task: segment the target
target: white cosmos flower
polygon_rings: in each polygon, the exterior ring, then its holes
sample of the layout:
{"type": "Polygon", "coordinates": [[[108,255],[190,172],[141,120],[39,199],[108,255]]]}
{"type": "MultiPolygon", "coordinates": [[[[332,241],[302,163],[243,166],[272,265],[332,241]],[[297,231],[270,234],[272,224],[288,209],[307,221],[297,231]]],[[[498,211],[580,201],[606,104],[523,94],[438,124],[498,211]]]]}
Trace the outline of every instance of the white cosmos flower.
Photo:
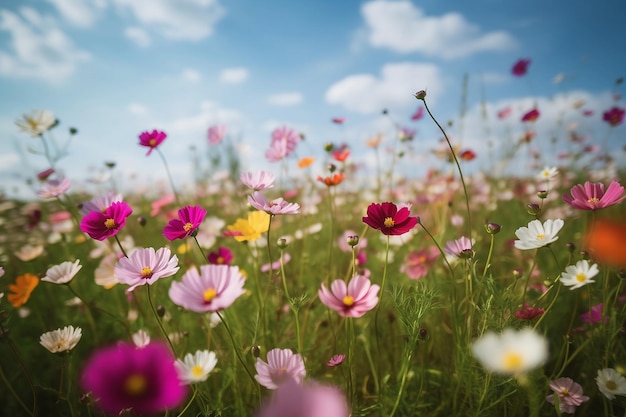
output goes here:
{"type": "Polygon", "coordinates": [[[177,359],[175,365],[180,378],[184,384],[190,384],[205,381],[210,373],[215,367],[217,363],[216,355],[214,352],[205,350],[200,350],[193,354],[187,353],[183,360],[177,359]]]}
{"type": "Polygon", "coordinates": [[[67,283],[73,279],[73,278],[82,267],[79,259],[74,262],[67,261],[49,268],[46,273],[46,276],[40,280],[50,282],[56,284],[63,284],[67,283]]]}
{"type": "Polygon", "coordinates": [[[136,347],[140,348],[144,347],[149,344],[151,339],[149,335],[145,330],[141,329],[136,332],[132,335],[132,340],[136,347]]]}
{"type": "Polygon", "coordinates": [[[64,327],[63,329],[58,329],[45,333],[40,336],[40,344],[53,353],[68,351],[74,348],[82,337],[82,331],[80,327],[74,328],[72,325],[64,327]]]}
{"type": "Polygon", "coordinates": [[[557,167],[550,167],[546,166],[539,174],[538,177],[541,179],[550,180],[556,177],[559,173],[557,167]]]}
{"type": "Polygon", "coordinates": [[[27,262],[36,258],[42,254],[44,249],[42,245],[37,244],[37,245],[26,244],[13,254],[22,261],[27,262]]]}
{"type": "Polygon", "coordinates": [[[56,119],[53,113],[47,110],[34,110],[27,114],[23,115],[21,119],[16,120],[17,126],[23,131],[31,134],[31,136],[36,137],[41,135],[56,124],[56,119]]]}
{"type": "Polygon", "coordinates": [[[487,332],[473,343],[472,348],[473,355],[487,371],[508,374],[520,374],[541,366],[546,360],[548,356],[548,344],[547,339],[530,328],[520,330],[506,329],[500,334],[492,332],[487,332]]]}
{"type": "Polygon", "coordinates": [[[587,284],[594,283],[595,281],[590,279],[599,273],[599,270],[597,264],[590,265],[587,260],[580,260],[574,265],[567,266],[560,279],[561,283],[566,286],[571,286],[570,291],[581,287],[587,284]]]}
{"type": "Polygon", "coordinates": [[[605,368],[597,371],[596,381],[598,388],[607,399],[614,400],[616,395],[626,395],[626,378],[612,368],[605,368]]]}
{"type": "Polygon", "coordinates": [[[514,244],[517,249],[526,250],[539,248],[550,244],[558,240],[557,234],[564,225],[564,221],[561,219],[548,219],[543,224],[538,220],[535,219],[528,223],[528,227],[521,227],[516,230],[515,234],[519,240],[515,240],[514,244]]]}

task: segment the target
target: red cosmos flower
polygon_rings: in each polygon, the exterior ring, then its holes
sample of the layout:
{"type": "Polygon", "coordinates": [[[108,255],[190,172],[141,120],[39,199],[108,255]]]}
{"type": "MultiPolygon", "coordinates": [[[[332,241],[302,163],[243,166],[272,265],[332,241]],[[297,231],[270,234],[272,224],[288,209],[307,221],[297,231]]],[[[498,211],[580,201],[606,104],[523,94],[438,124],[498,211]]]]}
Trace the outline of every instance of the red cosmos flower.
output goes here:
{"type": "Polygon", "coordinates": [[[83,232],[87,234],[92,238],[97,240],[102,241],[109,237],[117,234],[125,225],[127,217],[132,213],[132,209],[123,201],[113,202],[104,212],[97,211],[93,211],[83,217],[80,227],[83,232]]]}
{"type": "Polygon", "coordinates": [[[150,148],[145,156],[149,156],[151,154],[152,150],[156,148],[166,139],[167,135],[166,133],[161,131],[154,130],[151,132],[144,132],[139,135],[140,145],[150,148]]]}
{"type": "Polygon", "coordinates": [[[204,219],[207,213],[207,211],[198,206],[187,206],[177,211],[179,219],[173,219],[164,227],[162,235],[171,241],[177,239],[183,239],[195,232],[204,219]]]}
{"type": "Polygon", "coordinates": [[[212,252],[208,254],[207,259],[210,264],[224,264],[228,265],[232,262],[233,256],[231,251],[227,248],[223,247],[219,247],[217,251],[212,252]]]}
{"type": "Polygon", "coordinates": [[[524,122],[532,122],[536,121],[539,118],[540,114],[538,110],[537,109],[533,109],[529,111],[522,117],[521,121],[524,122]]]}
{"type": "Polygon", "coordinates": [[[399,208],[393,202],[384,202],[382,203],[373,203],[368,206],[367,211],[367,216],[363,217],[362,221],[372,228],[379,230],[386,235],[401,235],[410,231],[418,223],[418,217],[410,217],[410,208],[405,205],[399,208]]]}
{"type": "Polygon", "coordinates": [[[424,108],[423,107],[419,107],[416,111],[411,117],[411,120],[415,121],[420,120],[423,116],[424,112],[424,108]]]}
{"type": "Polygon", "coordinates": [[[470,161],[476,158],[476,153],[473,151],[468,149],[461,152],[459,156],[460,158],[461,159],[465,161],[470,161]]]}
{"type": "Polygon", "coordinates": [[[624,120],[625,110],[621,108],[617,107],[612,107],[611,109],[603,113],[603,120],[607,122],[610,126],[614,127],[621,124],[624,120]]]}
{"type": "Polygon", "coordinates": [[[334,173],[332,176],[326,177],[317,176],[317,181],[321,182],[330,187],[331,186],[335,186],[341,183],[344,179],[344,174],[340,172],[338,173],[334,173]]]}
{"type": "Polygon", "coordinates": [[[527,73],[528,69],[529,64],[530,66],[531,60],[529,59],[520,59],[513,65],[512,70],[511,69],[513,75],[519,77],[523,76],[527,73]]]}
{"type": "Polygon", "coordinates": [[[541,315],[544,313],[544,309],[537,307],[533,307],[525,302],[521,309],[515,312],[514,316],[521,320],[531,320],[536,317],[541,315]]]}
{"type": "Polygon", "coordinates": [[[339,162],[343,162],[349,157],[350,153],[350,152],[349,148],[347,144],[343,144],[337,148],[332,150],[332,154],[331,154],[333,159],[339,162]]]}

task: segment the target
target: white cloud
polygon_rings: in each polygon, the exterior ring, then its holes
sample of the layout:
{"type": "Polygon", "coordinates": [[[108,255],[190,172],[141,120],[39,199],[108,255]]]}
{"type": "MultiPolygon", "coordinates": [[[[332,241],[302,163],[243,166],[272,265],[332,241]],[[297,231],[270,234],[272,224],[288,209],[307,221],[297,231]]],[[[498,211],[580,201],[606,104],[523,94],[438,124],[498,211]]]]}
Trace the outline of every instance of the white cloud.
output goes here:
{"type": "Polygon", "coordinates": [[[196,70],[189,68],[188,68],[184,70],[183,71],[181,75],[184,80],[190,82],[196,82],[200,81],[202,77],[200,73],[196,70]]]}
{"type": "Polygon", "coordinates": [[[418,90],[426,89],[429,97],[429,104],[433,102],[443,89],[443,81],[438,67],[434,64],[414,63],[406,62],[404,63],[394,63],[383,66],[380,78],[370,74],[357,74],[349,76],[335,83],[326,91],[325,98],[328,103],[340,105],[346,109],[365,114],[370,114],[379,112],[386,108],[395,108],[408,105],[417,102],[413,95],[418,90]]]}
{"type": "Polygon", "coordinates": [[[416,7],[408,0],[395,1],[376,0],[363,4],[361,9],[367,28],[367,37],[369,44],[375,47],[388,48],[396,52],[405,53],[418,52],[426,55],[448,59],[458,58],[468,56],[478,52],[507,50],[515,46],[515,42],[511,35],[504,31],[495,31],[484,33],[477,25],[467,21],[460,13],[452,12],[439,16],[426,16],[421,9],[416,7]]]}
{"type": "Polygon", "coordinates": [[[149,113],[149,109],[145,106],[139,103],[132,103],[127,106],[129,112],[135,115],[145,115],[149,113]]]}
{"type": "Polygon", "coordinates": [[[9,32],[10,36],[9,48],[0,50],[0,75],[18,78],[36,78],[51,82],[58,82],[71,76],[79,63],[89,60],[90,56],[87,52],[77,49],[72,42],[57,26],[55,20],[41,15],[33,9],[25,7],[20,9],[21,16],[7,10],[0,10],[0,31],[9,32]]]}
{"type": "Polygon", "coordinates": [[[168,134],[175,135],[204,135],[206,131],[211,125],[219,123],[226,124],[232,124],[241,119],[241,114],[236,110],[223,108],[217,103],[210,101],[202,101],[199,113],[192,115],[178,118],[169,122],[165,122],[164,129],[168,134]]]}
{"type": "Polygon", "coordinates": [[[8,171],[13,168],[17,167],[20,161],[20,156],[14,152],[9,153],[3,153],[0,157],[0,171],[8,171]]]}
{"type": "Polygon", "coordinates": [[[219,4],[218,0],[113,0],[121,10],[128,9],[140,24],[158,32],[168,39],[197,41],[209,37],[214,32],[214,27],[221,18],[225,16],[225,9],[219,4]]]}
{"type": "Polygon", "coordinates": [[[293,106],[299,104],[303,101],[303,95],[298,92],[288,92],[282,93],[272,95],[268,97],[267,102],[270,104],[278,106],[293,106]]]}
{"type": "Polygon", "coordinates": [[[152,42],[151,38],[147,32],[143,29],[139,27],[127,27],[124,32],[125,36],[133,42],[138,46],[144,48],[150,46],[152,42]]]}
{"type": "Polygon", "coordinates": [[[229,68],[222,70],[219,77],[219,81],[222,83],[232,84],[236,84],[241,83],[247,80],[249,76],[249,72],[246,68],[242,67],[237,67],[233,68],[229,68]]]}
{"type": "Polygon", "coordinates": [[[57,10],[63,17],[65,19],[75,26],[87,28],[92,26],[96,19],[99,12],[106,7],[106,0],[46,0],[55,6],[57,10]]]}

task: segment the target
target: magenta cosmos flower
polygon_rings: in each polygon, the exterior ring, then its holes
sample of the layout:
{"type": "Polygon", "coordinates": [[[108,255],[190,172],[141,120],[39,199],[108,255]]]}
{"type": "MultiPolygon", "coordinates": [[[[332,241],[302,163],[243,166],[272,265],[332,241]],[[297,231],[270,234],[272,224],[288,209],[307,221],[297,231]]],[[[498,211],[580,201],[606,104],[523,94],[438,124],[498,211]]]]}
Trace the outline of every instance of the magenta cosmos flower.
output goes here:
{"type": "Polygon", "coordinates": [[[83,217],[80,226],[81,230],[92,238],[97,240],[102,241],[109,237],[116,235],[125,225],[128,217],[132,212],[132,208],[122,201],[112,203],[112,204],[102,212],[98,211],[93,211],[83,217]]]}
{"type": "Polygon", "coordinates": [[[578,406],[589,400],[589,396],[583,395],[583,390],[581,386],[570,378],[558,378],[558,379],[551,381],[549,385],[551,390],[555,393],[547,396],[546,399],[550,404],[554,404],[554,396],[557,395],[560,411],[569,414],[573,414],[578,406]]]}
{"type": "Polygon", "coordinates": [[[540,113],[537,109],[533,109],[524,114],[521,120],[523,122],[532,122],[536,121],[539,117],[540,113]]]}
{"type": "Polygon", "coordinates": [[[575,208],[585,210],[595,210],[605,208],[619,203],[626,198],[626,195],[622,195],[625,188],[615,181],[611,182],[606,190],[603,183],[591,183],[588,181],[584,185],[576,184],[570,191],[571,197],[564,193],[563,198],[564,202],[575,208]]]}
{"type": "Polygon", "coordinates": [[[117,414],[126,409],[132,409],[133,415],[144,415],[156,413],[177,407],[186,397],[186,387],[181,384],[175,365],[176,358],[172,355],[168,347],[161,343],[153,342],[138,350],[134,344],[122,343],[99,349],[87,360],[82,375],[82,387],[86,392],[90,392],[96,400],[95,403],[107,413],[117,414]]]}
{"type": "Polygon", "coordinates": [[[367,216],[363,217],[362,221],[371,227],[380,231],[386,235],[401,235],[410,231],[418,223],[418,217],[410,217],[410,206],[398,206],[391,202],[384,202],[382,203],[373,203],[368,206],[367,211],[367,216]]]}
{"type": "Polygon", "coordinates": [[[120,283],[129,285],[128,292],[133,291],[137,286],[144,285],[151,285],[159,279],[174,275],[179,269],[177,256],[175,255],[170,258],[172,252],[167,248],[161,248],[155,251],[155,249],[150,247],[135,250],[129,257],[122,257],[114,267],[114,275],[120,283]]]}
{"type": "Polygon", "coordinates": [[[252,189],[259,191],[265,189],[274,187],[275,176],[272,172],[262,170],[254,172],[244,172],[240,174],[240,179],[243,184],[252,189]]]}
{"type": "Polygon", "coordinates": [[[164,237],[171,241],[178,239],[183,239],[193,234],[197,229],[205,218],[207,211],[198,206],[187,206],[178,210],[178,219],[172,219],[164,228],[162,233],[164,237]]]}
{"type": "Polygon", "coordinates": [[[184,274],[181,282],[173,282],[169,292],[170,299],[176,304],[184,308],[198,313],[211,312],[222,310],[232,305],[235,300],[245,292],[243,288],[245,280],[237,266],[209,264],[200,266],[200,272],[195,268],[191,269],[184,274]]]}
{"type": "Polygon", "coordinates": [[[370,280],[364,276],[356,275],[351,280],[348,285],[342,280],[336,280],[332,282],[330,290],[326,288],[324,283],[318,293],[319,299],[323,304],[339,313],[342,317],[360,317],[375,307],[379,299],[377,295],[381,286],[371,284],[370,280]]]}
{"type": "Polygon", "coordinates": [[[292,154],[300,140],[301,140],[299,134],[294,130],[284,126],[274,130],[271,135],[270,148],[265,152],[266,159],[270,162],[277,162],[287,157],[292,154]]]}
{"type": "Polygon", "coordinates": [[[513,66],[511,71],[513,75],[519,77],[523,76],[527,73],[529,65],[530,65],[531,61],[530,59],[519,59],[513,66]]]}
{"type": "Polygon", "coordinates": [[[401,272],[404,272],[410,279],[419,279],[427,275],[430,268],[435,262],[440,253],[436,246],[429,246],[429,247],[414,251],[408,253],[401,268],[401,272]]]}
{"type": "Polygon", "coordinates": [[[215,264],[219,265],[223,264],[228,265],[233,261],[233,255],[230,249],[223,247],[219,247],[216,251],[210,252],[207,256],[207,261],[211,264],[215,264]]]}
{"type": "Polygon", "coordinates": [[[607,122],[610,126],[614,127],[619,125],[624,121],[625,110],[621,108],[617,107],[612,107],[611,109],[603,113],[603,120],[607,122]]]}
{"type": "Polygon", "coordinates": [[[295,354],[289,349],[282,349],[276,348],[271,350],[267,354],[267,363],[258,357],[255,366],[257,373],[255,377],[258,383],[268,389],[275,390],[284,382],[292,380],[299,384],[306,375],[306,372],[303,359],[300,354],[295,354]]]}
{"type": "Polygon", "coordinates": [[[258,210],[264,211],[270,215],[283,214],[298,214],[300,209],[300,205],[296,203],[290,203],[281,198],[279,198],[269,201],[266,198],[261,192],[255,191],[252,196],[248,196],[248,200],[249,204],[258,210]]]}
{"type": "Polygon", "coordinates": [[[150,155],[153,149],[155,149],[167,138],[167,134],[162,131],[154,130],[151,132],[144,132],[139,135],[140,145],[143,146],[148,147],[149,149],[146,156],[150,155]]]}

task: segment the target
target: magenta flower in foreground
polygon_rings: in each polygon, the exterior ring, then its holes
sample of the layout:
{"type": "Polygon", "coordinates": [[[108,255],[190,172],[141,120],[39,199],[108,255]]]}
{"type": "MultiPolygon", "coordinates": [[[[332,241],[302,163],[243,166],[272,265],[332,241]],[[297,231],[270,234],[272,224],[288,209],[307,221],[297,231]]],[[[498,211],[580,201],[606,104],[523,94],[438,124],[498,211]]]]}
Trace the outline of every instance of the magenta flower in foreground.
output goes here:
{"type": "Polygon", "coordinates": [[[274,130],[271,135],[272,136],[270,144],[270,148],[265,152],[266,159],[270,162],[277,162],[289,156],[295,149],[301,139],[298,133],[294,130],[284,126],[274,130]]]}
{"type": "Polygon", "coordinates": [[[351,414],[344,394],[336,387],[321,384],[315,381],[307,381],[300,384],[293,380],[289,380],[280,385],[269,401],[265,402],[262,406],[253,416],[258,417],[347,417],[351,414]]]}
{"type": "Polygon", "coordinates": [[[249,204],[258,210],[264,211],[270,215],[283,214],[298,214],[300,209],[299,203],[290,203],[281,198],[279,198],[269,201],[265,197],[261,192],[255,191],[252,196],[248,196],[248,200],[249,204]]]}
{"type": "Polygon", "coordinates": [[[617,107],[612,107],[611,109],[603,113],[603,120],[613,127],[620,125],[623,122],[625,114],[625,110],[621,108],[617,107]]]}
{"type": "Polygon", "coordinates": [[[222,310],[232,305],[235,300],[245,292],[243,288],[245,281],[237,266],[211,264],[200,266],[200,272],[195,268],[188,270],[183,276],[181,282],[173,282],[169,292],[170,299],[176,304],[184,308],[198,313],[211,312],[222,310]]]}
{"type": "Polygon", "coordinates": [[[205,218],[207,211],[198,206],[186,206],[178,210],[178,215],[179,219],[172,219],[164,228],[162,233],[164,237],[171,241],[178,239],[183,239],[193,234],[197,229],[205,218]]]}
{"type": "Polygon", "coordinates": [[[179,269],[177,256],[175,255],[170,258],[172,252],[167,248],[161,248],[155,251],[155,249],[150,247],[135,250],[130,256],[121,258],[115,266],[114,271],[114,275],[120,283],[129,285],[128,292],[133,291],[137,286],[144,285],[151,285],[159,279],[174,275],[179,269]]]}
{"type": "Polygon", "coordinates": [[[465,259],[469,259],[473,257],[474,253],[472,249],[472,242],[466,237],[464,236],[459,239],[447,242],[444,248],[444,252],[449,255],[459,258],[465,259]]]}
{"type": "Polygon", "coordinates": [[[186,387],[182,385],[174,364],[176,359],[165,344],[153,342],[138,350],[133,344],[123,343],[99,349],[88,359],[82,374],[82,387],[87,392],[91,392],[98,406],[108,413],[117,414],[126,409],[132,408],[132,413],[138,415],[144,415],[161,412],[179,406],[186,397],[186,387]]]}
{"type": "Polygon", "coordinates": [[[560,411],[565,413],[572,414],[575,412],[577,407],[589,400],[588,396],[583,395],[583,390],[581,386],[570,378],[558,378],[558,379],[551,381],[549,385],[551,390],[555,393],[547,396],[546,399],[550,404],[554,404],[554,395],[558,395],[558,400],[560,411]]]}
{"type": "Polygon", "coordinates": [[[107,238],[115,235],[125,226],[127,218],[132,212],[132,208],[122,201],[112,203],[104,212],[97,211],[93,211],[83,217],[80,226],[81,230],[92,238],[101,241],[107,238]]]}
{"type": "Polygon", "coordinates": [[[240,179],[243,184],[250,188],[254,189],[255,191],[259,191],[265,189],[274,187],[275,176],[272,172],[261,170],[260,171],[250,172],[244,172],[240,174],[240,179]]]}
{"type": "Polygon", "coordinates": [[[577,184],[570,191],[571,197],[564,193],[563,198],[564,202],[575,208],[585,210],[595,210],[605,208],[619,203],[625,199],[626,195],[622,195],[624,192],[624,187],[620,185],[617,181],[612,181],[606,190],[603,183],[591,183],[588,181],[583,184],[585,185],[577,184]]]}
{"type": "Polygon", "coordinates": [[[300,354],[295,354],[289,349],[282,349],[276,348],[271,350],[267,354],[267,363],[258,357],[255,366],[257,373],[255,377],[258,383],[268,389],[275,390],[284,382],[289,381],[294,381],[299,384],[306,375],[306,372],[303,359],[300,354]]]}
{"type": "Polygon", "coordinates": [[[373,203],[368,206],[367,211],[367,216],[362,217],[362,221],[372,228],[379,230],[385,235],[401,235],[410,231],[418,223],[418,218],[410,216],[410,206],[398,206],[391,202],[384,202],[382,203],[373,203]]]}
{"type": "Polygon", "coordinates": [[[520,77],[526,74],[531,61],[530,59],[519,59],[513,66],[511,71],[514,76],[520,77]]]}
{"type": "Polygon", "coordinates": [[[339,313],[342,317],[360,317],[374,308],[377,304],[379,299],[377,295],[380,289],[380,285],[372,285],[369,279],[363,276],[357,275],[351,279],[350,283],[346,285],[344,281],[339,279],[332,282],[330,290],[326,288],[324,283],[318,293],[319,299],[323,304],[339,313]]]}
{"type": "Polygon", "coordinates": [[[151,155],[152,150],[156,149],[167,137],[166,133],[162,131],[153,130],[152,132],[144,132],[139,135],[140,145],[143,146],[148,147],[149,149],[146,155],[147,156],[151,155]]]}

